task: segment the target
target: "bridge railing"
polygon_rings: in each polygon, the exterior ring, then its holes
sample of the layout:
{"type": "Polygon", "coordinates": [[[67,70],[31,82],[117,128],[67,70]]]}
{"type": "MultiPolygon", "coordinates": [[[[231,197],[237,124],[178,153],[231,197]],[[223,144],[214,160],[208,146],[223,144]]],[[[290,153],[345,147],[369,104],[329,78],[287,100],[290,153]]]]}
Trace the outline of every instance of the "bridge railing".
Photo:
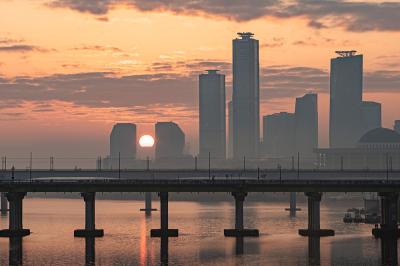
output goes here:
{"type": "Polygon", "coordinates": [[[2,169],[3,171],[12,169],[29,171],[36,170],[72,170],[77,171],[81,170],[116,171],[148,170],[159,169],[179,169],[211,171],[214,170],[227,169],[249,171],[253,171],[259,169],[271,169],[286,171],[321,169],[341,170],[362,169],[364,170],[373,169],[392,171],[400,170],[400,152],[397,154],[388,154],[387,160],[378,165],[374,164],[368,164],[364,157],[356,158],[342,158],[338,162],[329,164],[322,163],[321,159],[311,155],[305,156],[298,154],[292,156],[276,157],[245,157],[238,159],[223,159],[211,156],[207,157],[188,156],[173,158],[160,158],[156,160],[150,158],[138,159],[127,157],[121,157],[115,158],[96,156],[77,156],[73,157],[61,156],[41,156],[33,154],[24,157],[8,156],[2,156],[2,169]]]}

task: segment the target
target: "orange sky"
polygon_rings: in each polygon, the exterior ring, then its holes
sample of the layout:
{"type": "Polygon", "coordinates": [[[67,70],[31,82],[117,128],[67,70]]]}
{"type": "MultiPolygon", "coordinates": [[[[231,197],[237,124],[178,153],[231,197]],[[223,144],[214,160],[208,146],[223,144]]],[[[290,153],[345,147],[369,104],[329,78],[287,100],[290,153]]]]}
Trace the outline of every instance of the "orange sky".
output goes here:
{"type": "MultiPolygon", "coordinates": [[[[252,31],[260,42],[260,63],[267,73],[270,68],[288,69],[299,66],[329,72],[329,61],[334,55],[334,50],[355,49],[364,55],[364,70],[370,78],[366,78],[364,99],[382,102],[384,127],[392,127],[394,119],[400,119],[399,95],[400,63],[400,29],[350,30],[346,24],[333,23],[336,14],[330,14],[317,21],[331,24],[327,27],[316,28],[309,25],[315,15],[305,14],[290,16],[269,15],[239,20],[234,15],[219,14],[220,10],[209,11],[210,7],[172,10],[167,7],[159,7],[143,12],[144,7],[127,0],[121,0],[121,5],[111,6],[97,14],[66,5],[77,1],[57,1],[65,5],[54,7],[54,2],[47,0],[30,1],[26,0],[0,0],[0,82],[21,86],[19,93],[10,88],[0,102],[0,118],[1,122],[0,145],[3,154],[25,154],[32,150],[38,154],[70,154],[105,155],[108,151],[108,135],[114,122],[133,122],[138,124],[139,134],[153,133],[153,123],[159,120],[170,120],[178,122],[186,133],[191,151],[197,150],[197,85],[192,79],[208,64],[203,62],[216,62],[227,75],[227,98],[231,98],[230,81],[231,41],[239,31],[252,31]],[[140,95],[119,94],[117,90],[110,101],[109,93],[113,93],[113,83],[106,90],[90,96],[87,86],[69,87],[59,96],[59,78],[53,75],[89,73],[106,72],[111,79],[121,82],[131,76],[148,75],[145,79],[161,79],[156,74],[163,74],[160,87],[166,79],[174,80],[186,76],[188,84],[175,85],[183,91],[170,91],[171,85],[167,85],[152,99],[151,92],[142,103],[140,95]],[[45,79],[46,91],[36,92],[35,89],[42,85],[45,79]],[[385,71],[385,84],[380,86],[381,75],[380,71],[385,71]],[[29,80],[20,85],[22,75],[29,80]],[[29,92],[24,90],[29,84],[29,92]],[[179,100],[175,101],[174,92],[179,100]],[[104,98],[98,98],[103,92],[104,98]]],[[[262,102],[262,115],[280,111],[294,111],[294,98],[308,91],[327,92],[328,82],[297,86],[295,77],[289,87],[296,89],[287,95],[279,95],[279,87],[269,94],[268,89],[271,85],[266,77],[262,102]]],[[[320,92],[320,142],[323,147],[327,145],[327,125],[329,94],[320,92]]],[[[145,82],[138,90],[145,93],[147,89],[145,82]]],[[[383,18],[372,18],[381,23],[383,18]]]]}

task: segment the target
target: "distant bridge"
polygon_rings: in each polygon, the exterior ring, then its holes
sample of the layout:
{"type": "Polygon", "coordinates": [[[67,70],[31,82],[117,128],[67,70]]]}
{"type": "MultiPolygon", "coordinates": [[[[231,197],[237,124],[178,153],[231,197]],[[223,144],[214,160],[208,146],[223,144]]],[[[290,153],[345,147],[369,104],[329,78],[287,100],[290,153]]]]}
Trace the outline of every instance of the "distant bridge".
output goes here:
{"type": "Polygon", "coordinates": [[[134,179],[99,178],[89,179],[38,179],[0,180],[0,192],[93,192],[232,192],[243,192],[247,193],[252,192],[400,192],[400,179],[372,179],[372,175],[370,179],[363,179],[359,178],[347,179],[317,178],[309,179],[259,179],[255,178],[227,179],[220,178],[212,179],[197,178],[154,179],[150,178],[134,179]]]}
{"type": "Polygon", "coordinates": [[[339,170],[313,169],[315,170],[303,169],[298,170],[292,169],[278,169],[273,169],[211,169],[207,170],[179,169],[162,169],[140,170],[95,170],[91,169],[73,170],[63,169],[51,170],[42,170],[38,169],[32,170],[4,170],[0,172],[0,179],[15,179],[56,178],[64,177],[73,178],[86,178],[90,177],[107,178],[136,179],[171,179],[194,178],[243,179],[256,178],[262,180],[283,179],[293,180],[298,179],[304,180],[319,179],[323,180],[330,179],[394,179],[400,178],[400,170],[367,170],[363,169],[357,170],[339,170]]]}

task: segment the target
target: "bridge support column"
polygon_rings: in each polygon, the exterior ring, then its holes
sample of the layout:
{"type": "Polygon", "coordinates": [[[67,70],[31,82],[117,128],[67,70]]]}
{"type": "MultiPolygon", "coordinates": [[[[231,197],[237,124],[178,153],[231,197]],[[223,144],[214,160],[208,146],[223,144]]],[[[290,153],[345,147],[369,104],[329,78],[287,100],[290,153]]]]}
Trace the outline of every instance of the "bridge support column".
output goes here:
{"type": "Polygon", "coordinates": [[[140,211],[145,211],[146,216],[147,215],[151,215],[152,210],[153,211],[157,211],[157,209],[153,208],[152,207],[152,193],[150,192],[145,192],[145,208],[140,209],[140,211]]]}
{"type": "Polygon", "coordinates": [[[168,226],[168,192],[161,192],[159,193],[160,201],[160,229],[151,229],[151,237],[160,237],[164,236],[169,237],[178,237],[178,229],[169,229],[168,226]]]}
{"type": "Polygon", "coordinates": [[[243,237],[247,236],[252,237],[258,237],[259,233],[258,229],[244,229],[243,216],[243,206],[244,200],[248,193],[244,192],[232,192],[232,194],[235,199],[235,229],[225,229],[223,234],[227,237],[243,237]]]}
{"type": "Polygon", "coordinates": [[[30,229],[23,229],[23,206],[22,201],[26,194],[25,192],[7,192],[6,196],[10,206],[9,223],[9,229],[0,230],[0,237],[21,237],[26,236],[30,234],[30,229]]]}
{"type": "Polygon", "coordinates": [[[387,193],[378,193],[381,198],[381,221],[380,228],[374,228],[371,233],[376,237],[381,239],[381,255],[382,265],[398,265],[397,242],[400,235],[400,231],[398,228],[398,205],[399,193],[387,193]]]}
{"type": "Polygon", "coordinates": [[[334,230],[328,229],[320,229],[320,202],[322,197],[322,193],[320,192],[306,192],[305,194],[308,198],[308,229],[299,229],[299,234],[302,236],[320,237],[327,236],[334,236],[334,230]]]}
{"type": "Polygon", "coordinates": [[[5,192],[1,192],[0,199],[0,211],[2,215],[3,215],[7,214],[8,208],[8,204],[6,196],[6,193],[5,192]]]}
{"type": "Polygon", "coordinates": [[[84,199],[85,203],[85,229],[78,229],[74,231],[74,236],[77,237],[103,237],[104,235],[104,230],[102,229],[96,229],[95,226],[95,192],[84,192],[86,193],[81,193],[81,195],[84,199]]]}
{"type": "Polygon", "coordinates": [[[296,216],[296,211],[300,211],[302,209],[298,208],[297,207],[297,199],[296,192],[290,192],[290,203],[289,208],[285,208],[285,210],[290,212],[290,216],[292,217],[296,216]]]}

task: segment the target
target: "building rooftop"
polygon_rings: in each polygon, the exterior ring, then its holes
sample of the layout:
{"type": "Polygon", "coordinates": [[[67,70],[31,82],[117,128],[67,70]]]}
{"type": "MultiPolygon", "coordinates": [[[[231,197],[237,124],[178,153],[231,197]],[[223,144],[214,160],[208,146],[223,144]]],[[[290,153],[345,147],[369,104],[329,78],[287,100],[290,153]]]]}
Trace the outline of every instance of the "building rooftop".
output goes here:
{"type": "Polygon", "coordinates": [[[341,57],[350,57],[355,56],[357,51],[353,50],[345,50],[343,51],[335,51],[335,53],[339,55],[341,57]]]}
{"type": "Polygon", "coordinates": [[[207,70],[206,70],[208,74],[218,74],[216,73],[220,70],[214,69],[209,69],[207,70]]]}
{"type": "Polygon", "coordinates": [[[391,129],[383,128],[376,128],[369,131],[362,136],[358,142],[358,143],[362,144],[373,143],[400,143],[400,134],[395,131],[391,129]]]}
{"type": "Polygon", "coordinates": [[[254,35],[254,33],[248,32],[240,32],[236,33],[239,34],[237,35],[243,39],[251,39],[254,35]]]}

